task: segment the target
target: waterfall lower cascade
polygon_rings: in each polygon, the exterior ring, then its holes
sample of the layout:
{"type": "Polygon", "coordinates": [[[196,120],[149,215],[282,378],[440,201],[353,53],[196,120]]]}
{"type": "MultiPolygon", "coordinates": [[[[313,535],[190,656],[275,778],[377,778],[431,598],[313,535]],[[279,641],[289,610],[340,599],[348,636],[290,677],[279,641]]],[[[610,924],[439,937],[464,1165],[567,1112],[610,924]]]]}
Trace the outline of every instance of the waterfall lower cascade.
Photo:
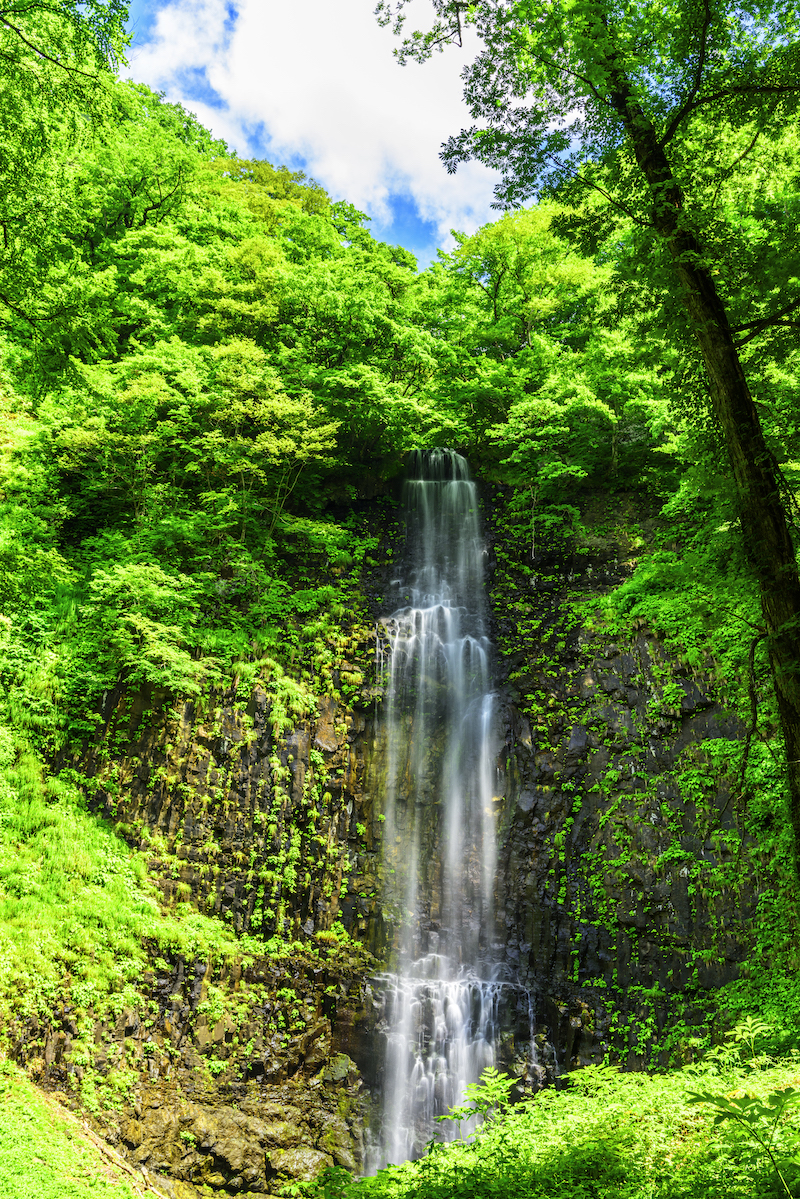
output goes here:
{"type": "Polygon", "coordinates": [[[381,977],[388,1034],[383,1076],[383,1118],[380,1145],[372,1155],[372,1168],[420,1156],[431,1137],[448,1137],[447,1126],[435,1121],[463,1099],[465,1085],[478,1080],[483,1068],[494,1063],[500,983],[492,980],[493,889],[495,872],[493,703],[484,575],[484,552],[475,487],[464,458],[451,450],[414,451],[404,489],[407,555],[397,586],[404,603],[382,622],[386,695],[384,726],[386,765],[384,828],[385,912],[395,925],[397,972],[381,977]]]}

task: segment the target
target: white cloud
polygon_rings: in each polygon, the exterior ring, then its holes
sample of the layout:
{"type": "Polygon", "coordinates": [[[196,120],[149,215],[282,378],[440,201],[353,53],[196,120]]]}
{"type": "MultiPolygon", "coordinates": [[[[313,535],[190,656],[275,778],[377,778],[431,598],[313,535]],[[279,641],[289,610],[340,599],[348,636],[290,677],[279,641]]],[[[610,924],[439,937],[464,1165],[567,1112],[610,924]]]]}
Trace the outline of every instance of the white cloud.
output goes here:
{"type": "MultiPolygon", "coordinates": [[[[370,0],[303,0],[291,4],[277,0],[241,0],[236,21],[231,24],[224,0],[177,0],[158,9],[149,39],[131,55],[130,75],[184,103],[213,131],[245,154],[266,148],[274,160],[286,160],[298,154],[307,160],[309,172],[333,194],[364,208],[382,224],[390,224],[389,196],[396,192],[411,196],[422,219],[435,222],[441,241],[452,226],[470,231],[490,218],[493,175],[477,163],[469,164],[448,177],[438,157],[441,141],[471,121],[461,98],[462,53],[454,48],[424,65],[399,66],[391,55],[395,40],[388,29],[377,27],[370,0]],[[186,81],[201,71],[227,107],[221,109],[187,98],[200,93],[186,81]]],[[[423,22],[431,9],[422,3],[417,14],[423,22]]]]}

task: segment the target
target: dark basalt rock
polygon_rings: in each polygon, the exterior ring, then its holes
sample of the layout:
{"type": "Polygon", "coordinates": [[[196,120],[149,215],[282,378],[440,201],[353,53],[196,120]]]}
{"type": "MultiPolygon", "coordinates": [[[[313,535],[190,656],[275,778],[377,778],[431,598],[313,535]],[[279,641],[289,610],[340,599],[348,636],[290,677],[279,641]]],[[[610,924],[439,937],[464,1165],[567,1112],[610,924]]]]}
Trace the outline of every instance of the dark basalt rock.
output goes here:
{"type": "Polygon", "coordinates": [[[710,673],[691,675],[685,663],[672,658],[656,636],[642,628],[627,641],[584,628],[575,615],[627,572],[622,552],[614,572],[594,570],[591,553],[578,580],[573,573],[574,550],[567,538],[544,545],[540,568],[549,575],[547,591],[529,586],[530,559],[502,528],[502,508],[489,511],[490,535],[506,566],[505,585],[494,592],[500,678],[514,679],[501,688],[500,734],[504,793],[497,881],[500,945],[507,971],[536,997],[537,1038],[548,1040],[558,1064],[543,1070],[548,1077],[613,1052],[632,1069],[669,1060],[666,1042],[671,1025],[688,1022],[687,982],[712,994],[694,1023],[713,1022],[713,991],[737,975],[748,948],[759,883],[746,867],[720,875],[739,839],[727,780],[715,776],[701,748],[707,739],[741,737],[741,724],[715,700],[710,673]],[[509,619],[509,604],[526,610],[541,639],[524,654],[519,653],[520,618],[509,619]],[[680,774],[695,772],[689,799],[680,774]]]}

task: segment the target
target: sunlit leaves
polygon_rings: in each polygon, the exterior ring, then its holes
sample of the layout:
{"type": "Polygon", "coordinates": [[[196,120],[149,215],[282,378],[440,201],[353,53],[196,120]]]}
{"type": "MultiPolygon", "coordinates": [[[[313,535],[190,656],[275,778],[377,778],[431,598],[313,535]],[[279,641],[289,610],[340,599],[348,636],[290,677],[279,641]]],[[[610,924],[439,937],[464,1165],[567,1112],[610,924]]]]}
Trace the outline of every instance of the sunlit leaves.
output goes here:
{"type": "Polygon", "coordinates": [[[99,635],[96,648],[100,668],[105,664],[111,680],[120,669],[132,683],[155,683],[181,693],[196,693],[202,681],[215,664],[212,658],[196,661],[191,652],[191,634],[202,589],[198,582],[185,576],[171,576],[155,563],[128,562],[95,569],[89,585],[93,627],[99,635]]]}
{"type": "MultiPolygon", "coordinates": [[[[467,6],[453,0],[433,0],[434,28],[405,38],[399,57],[425,60],[435,48],[460,41],[464,23],[474,26],[484,47],[464,71],[464,95],[477,124],[447,141],[442,155],[449,170],[472,157],[500,170],[503,181],[497,192],[502,203],[510,205],[582,177],[588,186],[587,172],[614,154],[629,155],[625,128],[615,97],[621,71],[642,119],[652,123],[669,150],[673,169],[679,174],[687,156],[679,141],[700,134],[703,154],[713,154],[719,125],[744,126],[756,120],[768,127],[788,123],[800,100],[796,6],[787,0],[769,4],[735,4],[727,0],[675,0],[618,5],[610,0],[571,0],[565,4],[526,0],[501,5],[486,1],[467,6]]],[[[652,200],[635,171],[614,192],[614,201],[630,207],[646,225],[652,200]]],[[[378,8],[380,20],[401,27],[407,0],[387,1],[378,8]]]]}

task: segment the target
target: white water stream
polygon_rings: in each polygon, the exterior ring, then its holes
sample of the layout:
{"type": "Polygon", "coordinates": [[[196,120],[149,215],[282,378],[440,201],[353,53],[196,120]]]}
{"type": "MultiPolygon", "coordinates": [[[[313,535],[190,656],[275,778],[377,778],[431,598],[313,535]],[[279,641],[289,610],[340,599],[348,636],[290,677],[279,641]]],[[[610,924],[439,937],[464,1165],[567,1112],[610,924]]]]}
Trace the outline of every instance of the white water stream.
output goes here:
{"type": "Polygon", "coordinates": [[[490,647],[487,631],[483,543],[475,487],[464,458],[448,449],[414,453],[404,490],[407,555],[398,586],[403,604],[382,622],[385,647],[386,703],[384,722],[387,768],[384,813],[385,910],[395,921],[397,972],[381,977],[388,1034],[383,1076],[383,1132],[367,1166],[372,1169],[420,1156],[431,1137],[457,1134],[435,1120],[463,1099],[465,1085],[478,1080],[484,1067],[494,1063],[500,983],[492,980],[493,892],[496,861],[493,798],[495,780],[490,647]]]}

